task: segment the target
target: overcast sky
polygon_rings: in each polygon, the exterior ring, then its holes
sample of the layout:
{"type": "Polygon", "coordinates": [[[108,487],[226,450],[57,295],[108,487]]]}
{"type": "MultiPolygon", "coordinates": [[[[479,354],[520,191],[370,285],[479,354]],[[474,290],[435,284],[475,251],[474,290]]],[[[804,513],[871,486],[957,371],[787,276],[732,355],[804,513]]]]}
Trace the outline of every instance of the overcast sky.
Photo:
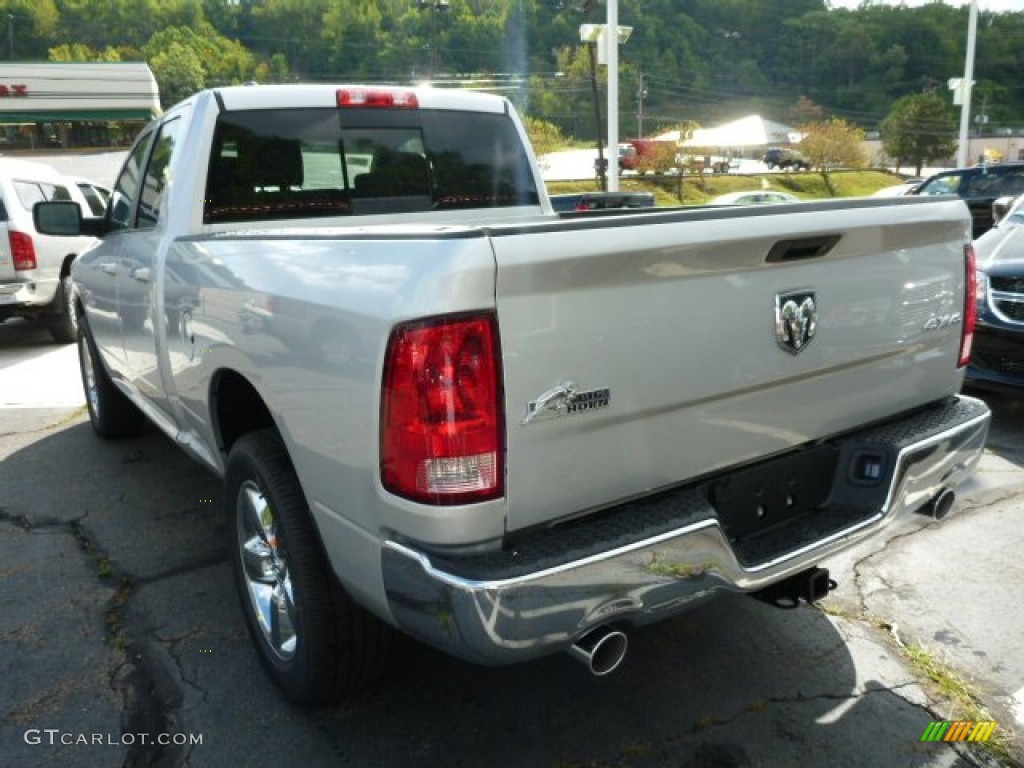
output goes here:
{"type": "MultiPolygon", "coordinates": [[[[979,9],[994,12],[1024,12],[1024,0],[979,0],[979,9]]],[[[872,2],[883,2],[888,5],[898,5],[917,6],[926,4],[934,0],[872,0],[872,2]]],[[[831,7],[858,8],[863,0],[829,0],[831,7]]],[[[967,5],[969,0],[943,0],[947,5],[967,5]]]]}

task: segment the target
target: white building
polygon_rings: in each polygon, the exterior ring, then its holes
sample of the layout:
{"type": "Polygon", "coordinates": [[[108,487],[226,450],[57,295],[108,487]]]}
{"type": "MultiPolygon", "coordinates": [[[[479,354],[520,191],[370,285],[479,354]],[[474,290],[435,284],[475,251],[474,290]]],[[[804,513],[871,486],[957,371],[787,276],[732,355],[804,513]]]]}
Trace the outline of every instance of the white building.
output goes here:
{"type": "Polygon", "coordinates": [[[65,148],[105,143],[103,134],[109,134],[109,123],[137,123],[145,123],[161,113],[157,83],[148,65],[143,62],[100,62],[78,63],[36,62],[0,63],[0,146],[36,148],[40,145],[56,145],[65,148]]]}

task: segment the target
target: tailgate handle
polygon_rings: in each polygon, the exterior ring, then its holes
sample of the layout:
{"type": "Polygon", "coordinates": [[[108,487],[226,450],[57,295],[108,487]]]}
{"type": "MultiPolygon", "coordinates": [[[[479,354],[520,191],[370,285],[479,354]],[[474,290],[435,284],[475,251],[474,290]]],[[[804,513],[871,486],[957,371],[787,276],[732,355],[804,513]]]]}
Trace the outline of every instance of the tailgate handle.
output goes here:
{"type": "Polygon", "coordinates": [[[765,263],[780,263],[822,257],[832,250],[842,237],[837,234],[779,241],[770,249],[765,263]]]}

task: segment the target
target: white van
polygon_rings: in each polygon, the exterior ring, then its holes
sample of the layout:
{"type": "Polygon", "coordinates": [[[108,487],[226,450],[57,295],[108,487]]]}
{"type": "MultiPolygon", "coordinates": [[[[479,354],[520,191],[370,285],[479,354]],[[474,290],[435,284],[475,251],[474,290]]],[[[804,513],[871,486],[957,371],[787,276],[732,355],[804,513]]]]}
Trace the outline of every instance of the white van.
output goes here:
{"type": "Polygon", "coordinates": [[[52,200],[73,200],[79,203],[85,217],[91,214],[88,204],[78,188],[51,166],[41,163],[0,157],[0,323],[11,317],[26,317],[46,325],[56,341],[66,343],[75,341],[77,334],[77,319],[74,313],[70,266],[75,257],[94,240],[88,237],[64,238],[41,235],[36,232],[33,222],[32,208],[38,202],[52,200]]]}

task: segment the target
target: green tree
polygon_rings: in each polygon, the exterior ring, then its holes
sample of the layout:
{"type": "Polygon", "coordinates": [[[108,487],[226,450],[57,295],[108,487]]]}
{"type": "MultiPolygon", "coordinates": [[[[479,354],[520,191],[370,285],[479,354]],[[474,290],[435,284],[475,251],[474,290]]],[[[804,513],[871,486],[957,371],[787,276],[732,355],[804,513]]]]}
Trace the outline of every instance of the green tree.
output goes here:
{"type": "Polygon", "coordinates": [[[49,60],[55,62],[117,62],[122,60],[121,53],[118,49],[109,46],[102,51],[97,51],[84,44],[78,43],[65,44],[49,50],[49,60]]]}
{"type": "Polygon", "coordinates": [[[562,148],[566,145],[566,141],[560,129],[554,123],[527,116],[524,119],[524,126],[535,153],[539,157],[562,148]]]}
{"type": "Polygon", "coordinates": [[[864,139],[864,131],[841,118],[832,117],[826,120],[804,124],[797,129],[804,135],[799,147],[811,165],[818,169],[831,196],[835,196],[836,192],[830,176],[831,171],[837,167],[860,168],[866,164],[860,147],[864,139]]]}
{"type": "Polygon", "coordinates": [[[956,142],[953,137],[955,130],[955,118],[945,98],[932,90],[908,95],[896,100],[887,117],[879,124],[884,151],[897,162],[897,169],[905,163],[913,164],[916,174],[920,174],[923,166],[934,160],[950,156],[956,149],[956,142]]]}
{"type": "MultiPolygon", "coordinates": [[[[163,29],[153,34],[142,50],[163,90],[163,83],[153,62],[156,57],[160,57],[162,69],[169,67],[179,75],[184,74],[198,62],[202,83],[221,84],[238,84],[252,77],[256,67],[256,59],[244,46],[220,35],[208,25],[201,25],[197,28],[185,27],[171,27],[163,29]],[[172,49],[176,51],[187,50],[189,55],[180,68],[175,68],[172,62],[167,61],[166,53],[172,49]]],[[[188,75],[183,82],[195,81],[194,77],[188,75]]]]}
{"type": "Polygon", "coordinates": [[[191,48],[178,42],[172,42],[166,47],[148,58],[148,63],[158,84],[162,103],[166,106],[171,106],[188,97],[205,86],[205,75],[202,63],[199,57],[191,48]]]}

